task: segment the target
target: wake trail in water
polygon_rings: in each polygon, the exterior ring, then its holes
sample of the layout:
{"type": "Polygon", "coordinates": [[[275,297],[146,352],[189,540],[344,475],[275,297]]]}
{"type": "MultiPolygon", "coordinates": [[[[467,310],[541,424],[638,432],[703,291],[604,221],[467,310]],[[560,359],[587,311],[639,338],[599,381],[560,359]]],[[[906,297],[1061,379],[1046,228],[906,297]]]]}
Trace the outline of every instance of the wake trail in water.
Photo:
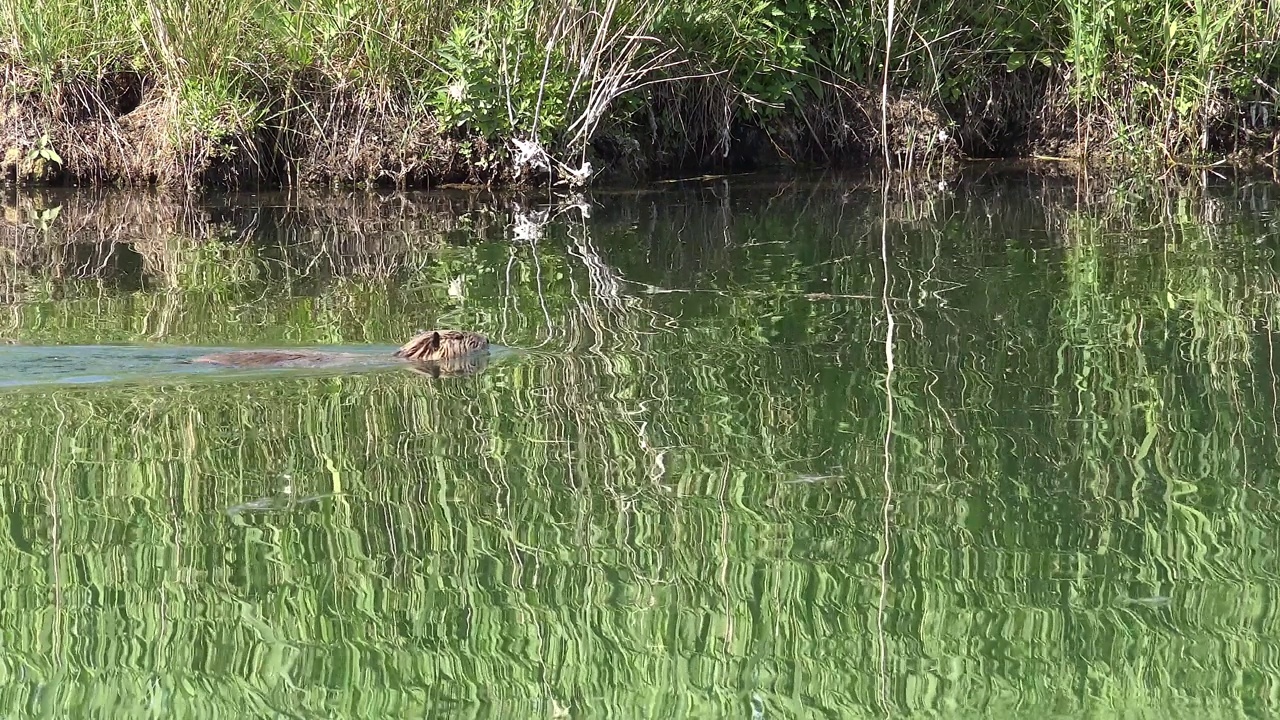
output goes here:
{"type": "MultiPolygon", "coordinates": [[[[176,379],[187,377],[209,378],[222,377],[242,378],[252,374],[331,374],[338,371],[359,372],[382,370],[397,367],[395,361],[389,360],[385,366],[374,363],[354,368],[335,369],[331,368],[305,369],[294,368],[241,370],[189,362],[194,358],[206,353],[237,349],[219,347],[189,346],[106,345],[53,345],[49,346],[15,346],[0,348],[0,388],[48,385],[85,384],[176,379]]],[[[394,346],[313,346],[308,349],[368,355],[371,360],[389,356],[394,346]]]]}

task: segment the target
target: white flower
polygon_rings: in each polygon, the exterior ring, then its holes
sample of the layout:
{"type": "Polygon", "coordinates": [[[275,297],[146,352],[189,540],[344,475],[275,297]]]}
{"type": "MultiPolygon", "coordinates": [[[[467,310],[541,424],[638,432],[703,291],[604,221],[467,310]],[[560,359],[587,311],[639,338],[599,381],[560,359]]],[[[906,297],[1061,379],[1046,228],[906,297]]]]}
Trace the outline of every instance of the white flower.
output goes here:
{"type": "Polygon", "coordinates": [[[467,91],[467,86],[465,81],[460,78],[447,86],[447,93],[450,98],[456,102],[460,102],[466,97],[467,91]]]}

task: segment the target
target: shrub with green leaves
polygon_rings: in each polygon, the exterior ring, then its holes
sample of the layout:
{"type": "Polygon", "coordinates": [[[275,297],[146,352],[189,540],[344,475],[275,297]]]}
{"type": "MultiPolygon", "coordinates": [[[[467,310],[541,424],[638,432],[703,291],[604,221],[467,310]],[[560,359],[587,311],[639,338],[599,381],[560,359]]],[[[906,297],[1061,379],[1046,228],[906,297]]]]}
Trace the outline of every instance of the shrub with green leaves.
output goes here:
{"type": "MultiPolygon", "coordinates": [[[[228,136],[278,135],[284,129],[324,134],[321,114],[346,112],[333,97],[357,97],[350,113],[414,119],[429,115],[450,135],[529,139],[560,153],[581,152],[600,126],[643,135],[652,123],[682,138],[720,132],[727,121],[762,128],[776,140],[785,128],[806,127],[819,144],[824,136],[810,125],[816,113],[847,129],[850,111],[878,122],[880,84],[958,122],[975,113],[999,125],[1001,109],[1017,106],[1024,122],[1044,110],[1085,128],[1107,128],[1102,140],[1132,153],[1226,151],[1248,131],[1264,138],[1277,127],[1270,107],[1280,93],[1280,12],[1260,0],[1203,0],[1032,0],[1019,4],[967,4],[944,0],[898,3],[890,25],[886,3],[827,2],[820,0],[487,0],[287,0],[3,0],[0,4],[0,44],[10,96],[92,108],[93,101],[67,100],[66,86],[98,87],[122,69],[146,79],[149,92],[167,93],[183,118],[167,124],[215,144],[228,136]],[[637,124],[654,105],[653,85],[666,82],[705,101],[697,108],[637,124]]],[[[400,152],[393,142],[357,123],[351,143],[386,146],[377,152],[400,152]]],[[[24,130],[22,148],[41,133],[24,130]]]]}

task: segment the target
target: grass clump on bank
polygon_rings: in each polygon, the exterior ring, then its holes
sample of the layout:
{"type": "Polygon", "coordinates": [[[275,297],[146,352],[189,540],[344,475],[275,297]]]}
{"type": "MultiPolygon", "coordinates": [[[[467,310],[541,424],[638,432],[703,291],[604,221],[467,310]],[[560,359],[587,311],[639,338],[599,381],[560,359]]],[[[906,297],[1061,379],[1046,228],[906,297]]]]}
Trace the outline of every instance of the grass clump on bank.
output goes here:
{"type": "Polygon", "coordinates": [[[15,179],[179,183],[501,181],[555,178],[575,185],[601,169],[639,171],[750,166],[782,160],[843,164],[881,157],[908,168],[960,153],[985,157],[1045,153],[1151,161],[1208,162],[1234,155],[1273,160],[1277,146],[1280,12],[1258,0],[1210,6],[1206,0],[1037,0],[1013,6],[958,5],[948,0],[863,5],[809,0],[573,0],[491,0],[482,4],[457,0],[194,0],[0,0],[0,71],[4,76],[0,121],[0,164],[15,179]]]}

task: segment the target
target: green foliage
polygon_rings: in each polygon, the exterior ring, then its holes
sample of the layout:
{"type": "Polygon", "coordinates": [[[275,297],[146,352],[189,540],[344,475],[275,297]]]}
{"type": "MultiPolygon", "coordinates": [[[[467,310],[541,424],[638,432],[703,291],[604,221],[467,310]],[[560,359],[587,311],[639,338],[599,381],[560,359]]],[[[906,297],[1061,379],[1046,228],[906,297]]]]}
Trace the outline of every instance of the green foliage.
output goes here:
{"type": "Polygon", "coordinates": [[[21,67],[38,75],[43,91],[50,91],[56,82],[67,77],[98,77],[119,59],[133,56],[140,50],[137,33],[127,30],[130,20],[129,9],[121,0],[89,3],[72,0],[3,0],[0,4],[0,35],[15,40],[16,46],[12,50],[21,67]]]}
{"type": "Polygon", "coordinates": [[[571,81],[569,61],[561,49],[541,42],[537,27],[536,0],[514,0],[500,5],[478,5],[474,11],[458,14],[453,27],[436,50],[444,82],[435,95],[434,106],[442,120],[449,126],[467,126],[485,136],[496,137],[530,134],[544,138],[564,127],[571,81]]]}
{"type": "Polygon", "coordinates": [[[811,34],[831,29],[828,17],[819,4],[794,0],[783,3],[755,0],[737,0],[715,3],[688,0],[666,5],[655,30],[662,36],[672,38],[702,71],[727,72],[726,80],[738,88],[755,112],[767,113],[790,96],[809,60],[806,38],[811,34]]]}
{"type": "Polygon", "coordinates": [[[450,0],[193,0],[5,0],[0,7],[0,37],[15,39],[14,61],[45,94],[71,79],[96,81],[113,69],[136,69],[177,95],[217,95],[217,109],[202,100],[183,105],[193,113],[186,125],[222,132],[245,123],[271,123],[282,111],[308,102],[299,87],[360,87],[376,102],[432,111],[446,126],[497,139],[531,134],[549,145],[571,136],[586,116],[625,120],[649,95],[625,92],[595,108],[591,93],[607,94],[618,78],[657,79],[685,75],[711,77],[737,118],[771,127],[819,102],[836,114],[841,90],[878,87],[887,67],[892,88],[923,91],[934,104],[979,103],[999,75],[1043,68],[1071,76],[1075,103],[1124,125],[1147,127],[1150,137],[1135,147],[1191,148],[1229,121],[1230,108],[1252,104],[1280,85],[1280,14],[1260,0],[1189,0],[1030,0],[1024,3],[958,3],[948,0],[899,3],[890,56],[885,57],[887,4],[790,0],[572,0],[495,0],[479,3],[450,0]],[[650,60],[665,67],[641,78],[630,74],[650,60]],[[624,46],[644,36],[643,52],[624,58],[624,46]],[[242,113],[232,108],[273,107],[272,113],[242,113]]]}
{"type": "Polygon", "coordinates": [[[28,163],[39,161],[51,162],[58,165],[62,164],[62,158],[53,148],[48,134],[42,134],[35,145],[28,154],[26,159],[28,163]]]}
{"type": "Polygon", "coordinates": [[[1257,91],[1257,80],[1272,86],[1277,77],[1276,50],[1267,39],[1280,30],[1280,18],[1261,4],[1244,0],[1220,3],[1155,0],[1073,0],[1067,3],[1071,32],[1065,55],[1074,68],[1076,98],[1085,103],[1105,107],[1122,122],[1150,127],[1154,136],[1145,147],[1186,147],[1201,144],[1201,135],[1224,120],[1221,116],[1222,102],[1246,103],[1257,91]]]}
{"type": "Polygon", "coordinates": [[[224,78],[216,77],[205,79],[195,77],[183,81],[178,98],[181,109],[179,130],[211,141],[216,146],[221,146],[223,141],[248,136],[259,128],[265,115],[265,109],[259,106],[257,101],[237,91],[233,85],[224,78]]]}

